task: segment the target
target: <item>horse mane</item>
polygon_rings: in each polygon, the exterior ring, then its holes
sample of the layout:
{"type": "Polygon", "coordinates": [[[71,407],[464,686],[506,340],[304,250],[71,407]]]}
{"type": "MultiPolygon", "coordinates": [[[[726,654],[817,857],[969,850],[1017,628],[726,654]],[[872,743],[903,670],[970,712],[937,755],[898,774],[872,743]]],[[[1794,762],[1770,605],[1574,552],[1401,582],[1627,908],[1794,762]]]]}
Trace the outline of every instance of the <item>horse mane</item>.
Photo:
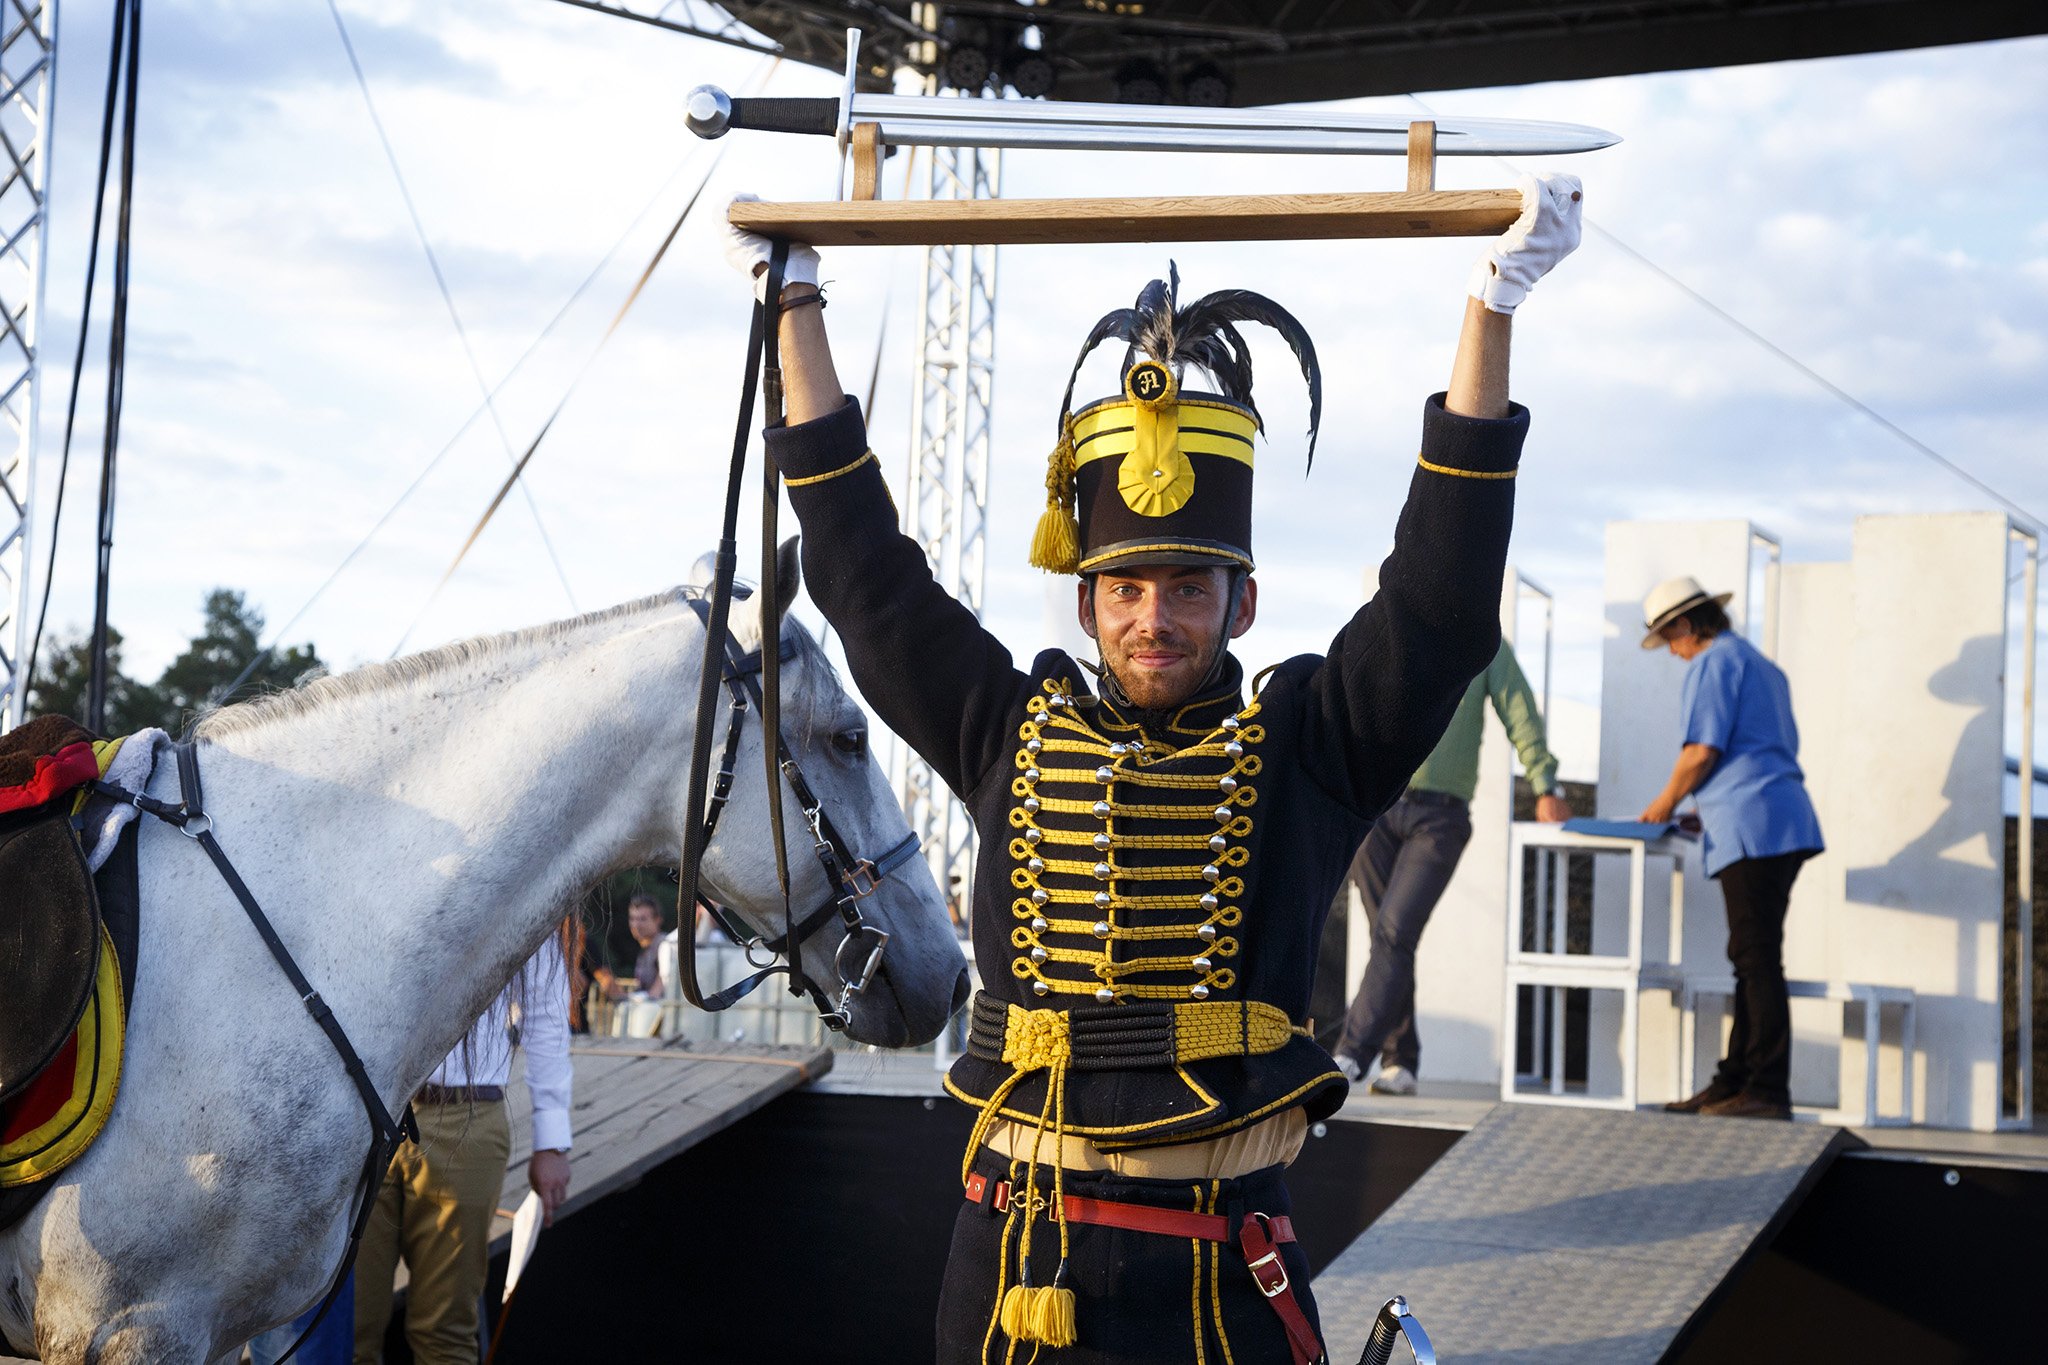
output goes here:
{"type": "MultiPolygon", "coordinates": [[[[192,737],[213,740],[301,717],[344,701],[375,695],[424,682],[451,671],[493,661],[518,651],[556,644],[598,627],[632,619],[702,596],[704,590],[687,585],[555,622],[452,642],[392,660],[369,664],[338,674],[316,676],[290,688],[218,708],[202,715],[191,728],[192,737]]],[[[805,681],[801,693],[785,705],[785,715],[813,724],[823,680],[837,681],[837,673],[819,644],[799,622],[790,621],[797,628],[789,633],[805,681]]]]}

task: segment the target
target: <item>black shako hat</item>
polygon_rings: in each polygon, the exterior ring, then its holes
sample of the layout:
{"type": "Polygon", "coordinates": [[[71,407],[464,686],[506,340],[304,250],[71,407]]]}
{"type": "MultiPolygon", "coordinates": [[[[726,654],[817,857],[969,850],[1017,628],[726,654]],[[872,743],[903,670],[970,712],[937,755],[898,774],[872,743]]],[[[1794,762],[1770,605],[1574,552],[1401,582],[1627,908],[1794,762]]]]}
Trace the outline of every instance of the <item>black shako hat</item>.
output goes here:
{"type": "Polygon", "coordinates": [[[1033,539],[1030,563],[1049,572],[1090,574],[1109,569],[1149,564],[1226,565],[1250,571],[1254,436],[1264,428],[1252,397],[1251,355],[1237,324],[1256,321],[1277,330],[1293,350],[1308,385],[1310,405],[1308,458],[1311,466],[1321,407],[1320,372],[1312,341],[1296,318],[1271,300],[1250,291],[1224,289],[1179,307],[1177,268],[1170,261],[1168,279],[1148,282],[1132,307],[1112,311],[1097,322],[1081,348],[1060,405],[1060,438],[1049,460],[1046,508],[1033,539]],[[1113,338],[1126,343],[1123,392],[1071,411],[1073,387],[1082,364],[1098,345],[1113,338]],[[1220,392],[1204,393],[1181,389],[1189,363],[1209,373],[1220,392]]]}

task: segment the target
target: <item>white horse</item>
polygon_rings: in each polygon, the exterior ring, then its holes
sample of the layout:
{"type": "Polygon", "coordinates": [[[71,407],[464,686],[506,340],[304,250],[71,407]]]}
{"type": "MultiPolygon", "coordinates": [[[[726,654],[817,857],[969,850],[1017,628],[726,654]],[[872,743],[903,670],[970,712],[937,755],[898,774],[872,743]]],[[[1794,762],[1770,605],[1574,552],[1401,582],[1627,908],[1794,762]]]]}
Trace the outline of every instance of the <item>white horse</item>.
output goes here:
{"type": "MultiPolygon", "coordinates": [[[[566,622],[453,645],[220,711],[196,727],[204,794],[219,839],[302,968],[342,1022],[393,1115],[589,885],[614,869],[678,861],[704,630],[681,590],[566,622]]],[[[172,826],[140,821],[140,960],[119,1098],[105,1131],[20,1224],[0,1236],[0,1333],[54,1365],[204,1365],[317,1301],[342,1257],[352,1196],[371,1135],[361,1098],[207,857],[172,826]]],[[[782,731],[824,807],[854,850],[872,858],[907,834],[905,819],[865,744],[865,719],[801,626],[788,622],[782,731]]],[[[967,969],[929,872],[916,859],[860,904],[865,916],[890,935],[879,978],[851,1004],[850,1036],[889,1047],[929,1041],[968,992],[967,969]]],[[[784,912],[768,835],[760,717],[748,715],[733,797],[704,861],[705,891],[772,936],[784,912]]],[[[793,900],[801,914],[828,894],[788,789],[793,900]]],[[[831,987],[843,930],[836,917],[803,948],[806,972],[831,987]]],[[[749,650],[762,638],[760,596],[734,604],[734,635],[749,650]]],[[[176,802],[176,765],[160,761],[149,793],[176,802]]],[[[786,553],[780,581],[795,593],[795,556],[786,553]]]]}

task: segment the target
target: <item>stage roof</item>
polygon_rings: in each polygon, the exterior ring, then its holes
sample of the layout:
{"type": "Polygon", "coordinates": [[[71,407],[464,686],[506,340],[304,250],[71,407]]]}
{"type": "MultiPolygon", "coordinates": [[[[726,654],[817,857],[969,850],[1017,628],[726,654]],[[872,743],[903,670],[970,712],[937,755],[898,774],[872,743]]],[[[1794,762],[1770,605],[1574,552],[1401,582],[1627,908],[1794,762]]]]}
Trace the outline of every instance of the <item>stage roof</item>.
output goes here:
{"type": "Polygon", "coordinates": [[[1820,57],[2006,38],[2048,31],[2048,7],[2037,0],[1570,0],[1554,4],[1521,0],[1173,0],[961,0],[941,6],[943,39],[935,46],[913,17],[931,7],[908,0],[774,0],[716,5],[694,0],[566,0],[578,5],[747,46],[771,45],[794,59],[828,67],[843,67],[845,28],[862,28],[868,87],[883,88],[896,66],[928,68],[956,57],[967,72],[983,57],[1001,69],[1005,54],[1036,41],[1053,66],[1055,99],[1113,100],[1130,81],[1162,78],[1167,101],[1267,104],[1500,85],[1820,57]]]}

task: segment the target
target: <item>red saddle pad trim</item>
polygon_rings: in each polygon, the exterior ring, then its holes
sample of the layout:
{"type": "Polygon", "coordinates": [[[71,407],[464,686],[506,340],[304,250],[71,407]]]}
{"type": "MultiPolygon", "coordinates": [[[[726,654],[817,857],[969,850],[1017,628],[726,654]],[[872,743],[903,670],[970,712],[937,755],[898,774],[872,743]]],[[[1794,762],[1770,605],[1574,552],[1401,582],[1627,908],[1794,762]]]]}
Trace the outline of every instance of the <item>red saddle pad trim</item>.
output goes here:
{"type": "Polygon", "coordinates": [[[29,1133],[49,1122],[73,1096],[79,1038],[75,1029],[50,1063],[20,1092],[0,1104],[0,1147],[20,1141],[29,1133]]]}
{"type": "Polygon", "coordinates": [[[28,809],[42,805],[101,775],[93,744],[82,741],[67,745],[54,753],[36,757],[32,776],[25,782],[15,785],[0,787],[0,813],[28,809]]]}

